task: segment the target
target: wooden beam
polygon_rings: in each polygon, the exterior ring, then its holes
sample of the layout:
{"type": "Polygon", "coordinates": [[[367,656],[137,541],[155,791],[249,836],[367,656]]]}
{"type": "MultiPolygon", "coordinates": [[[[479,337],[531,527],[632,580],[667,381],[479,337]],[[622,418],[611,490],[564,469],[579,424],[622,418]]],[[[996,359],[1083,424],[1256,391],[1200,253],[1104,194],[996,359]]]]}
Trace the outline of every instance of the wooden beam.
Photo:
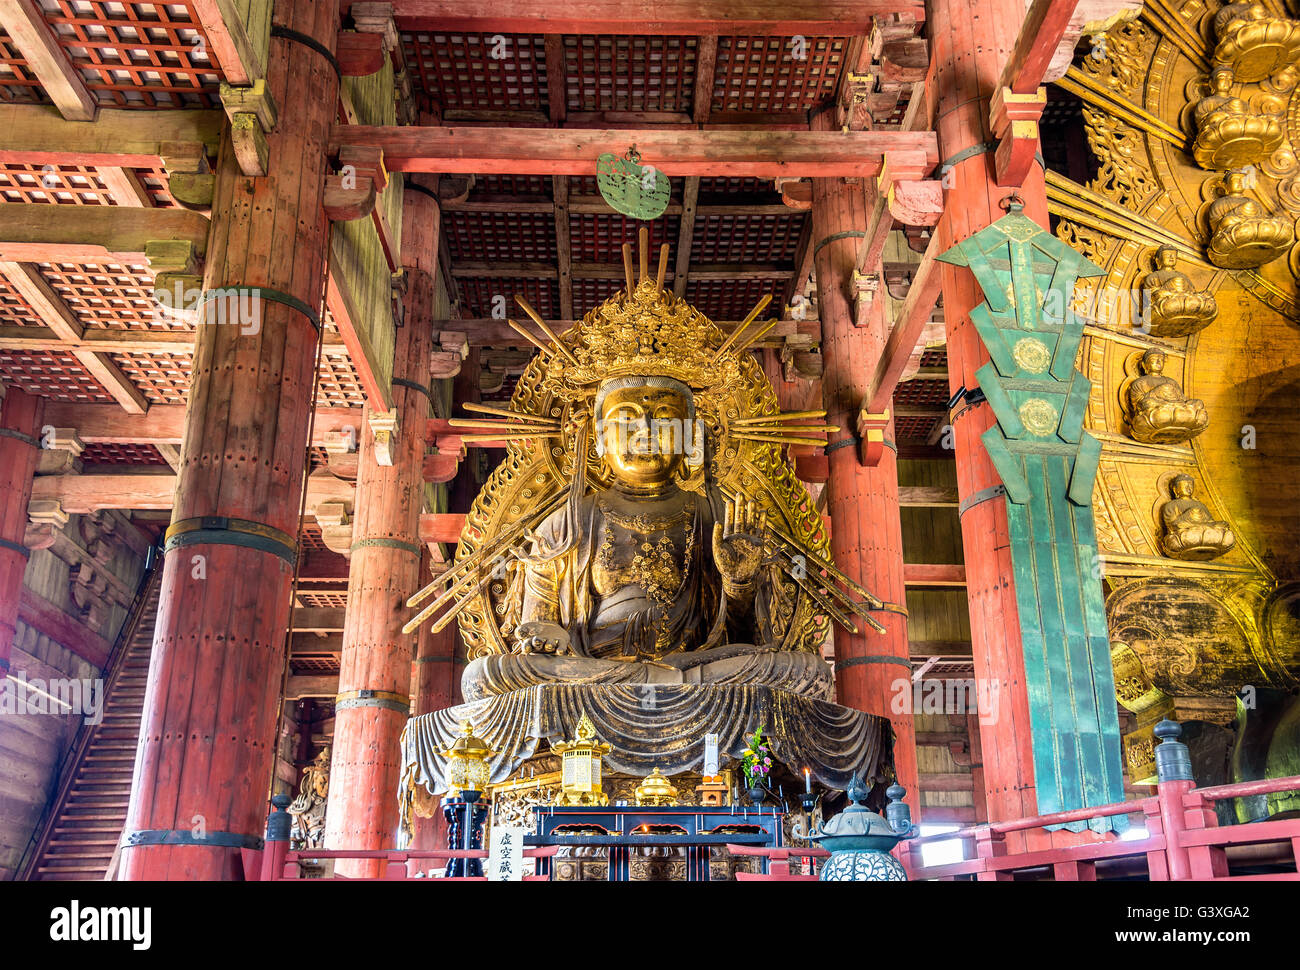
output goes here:
{"type": "Polygon", "coordinates": [[[106,664],[112,648],[110,642],[56,605],[23,585],[21,590],[18,617],[21,621],[101,670],[106,664]]]}
{"type": "Polygon", "coordinates": [[[419,538],[422,543],[458,543],[466,518],[465,514],[447,513],[425,513],[420,516],[419,527],[419,538]]]}
{"type": "Polygon", "coordinates": [[[574,0],[559,6],[548,0],[505,0],[489,4],[459,0],[393,0],[394,16],[400,28],[494,33],[699,35],[704,34],[785,36],[802,35],[842,36],[870,31],[876,17],[892,18],[896,15],[924,21],[925,7],[902,0],[658,0],[650,5],[641,0],[574,0]]]}
{"type": "Polygon", "coordinates": [[[548,94],[548,107],[549,123],[556,125],[563,123],[566,117],[567,106],[566,74],[563,47],[563,37],[557,33],[549,33],[544,37],[545,53],[545,65],[548,94]]]}
{"type": "Polygon", "coordinates": [[[882,413],[891,406],[897,383],[916,347],[926,323],[930,320],[940,295],[941,276],[935,258],[940,248],[938,233],[933,233],[914,275],[912,283],[877,363],[874,375],[864,398],[864,408],[869,413],[882,413]]]}
{"type": "MultiPolygon", "coordinates": [[[[86,329],[77,340],[64,340],[48,327],[0,326],[0,349],[14,350],[83,349],[113,353],[189,353],[193,350],[195,334],[189,331],[167,331],[86,329]]],[[[340,336],[331,333],[324,336],[324,352],[326,356],[347,356],[346,345],[340,336]]]]}
{"type": "Polygon", "coordinates": [[[250,31],[265,30],[262,12],[270,3],[229,0],[191,0],[191,7],[221,68],[224,80],[231,85],[248,85],[265,76],[265,66],[250,37],[250,31]],[[249,18],[255,23],[247,23],[240,11],[249,11],[249,18]]]}
{"type": "Polygon", "coordinates": [[[697,38],[697,50],[695,64],[696,73],[693,100],[692,120],[699,125],[707,124],[710,118],[715,77],[718,42],[718,35],[704,35],[697,38]]]}
{"type": "Polygon", "coordinates": [[[143,415],[149,410],[151,404],[148,400],[116,363],[109,354],[83,350],[73,350],[74,355],[82,365],[128,413],[143,415]]]}
{"type": "Polygon", "coordinates": [[[190,242],[199,257],[206,251],[209,222],[202,214],[182,208],[156,209],[98,206],[33,205],[22,203],[2,203],[0,207],[0,261],[101,263],[107,260],[132,265],[144,265],[146,243],[159,240],[190,242]]]}
{"type": "Polygon", "coordinates": [[[36,266],[10,261],[0,261],[0,274],[21,296],[59,341],[80,341],[85,329],[84,325],[71,311],[63,300],[47,282],[36,266]]]}
{"type": "Polygon", "coordinates": [[[338,693],[339,674],[324,674],[302,675],[291,674],[288,678],[284,695],[284,700],[295,700],[312,697],[321,697],[333,699],[338,693]]]}
{"type": "Polygon", "coordinates": [[[905,585],[914,586],[964,587],[966,583],[966,573],[965,566],[961,564],[929,564],[905,563],[903,568],[905,585]]]}
{"type": "MultiPolygon", "coordinates": [[[[124,414],[118,406],[106,404],[88,404],[47,401],[44,422],[60,428],[73,428],[85,443],[179,445],[183,442],[186,406],[161,404],[152,405],[146,414],[124,414]]],[[[352,428],[359,436],[363,410],[359,408],[318,408],[313,426],[312,446],[324,446],[331,440],[330,433],[352,428]]]]}
{"type": "Polygon", "coordinates": [[[328,310],[334,319],[340,336],[346,347],[367,401],[377,411],[387,411],[391,406],[391,396],[372,362],[373,354],[362,331],[358,326],[344,288],[344,282],[337,273],[331,272],[327,278],[326,301],[328,310]]]}
{"type": "Polygon", "coordinates": [[[298,607],[293,611],[292,626],[295,633],[328,633],[341,632],[344,627],[345,610],[341,608],[309,607],[298,607]]]}
{"type": "Polygon", "coordinates": [[[885,151],[915,153],[933,167],[938,161],[937,141],[933,132],[688,130],[684,131],[599,129],[585,130],[334,125],[329,151],[335,152],[344,145],[364,145],[382,148],[388,170],[438,173],[595,175],[597,155],[607,152],[621,155],[633,143],[647,161],[669,176],[747,176],[763,178],[782,176],[863,177],[879,175],[885,151]]]}
{"type": "Polygon", "coordinates": [[[959,504],[957,487],[939,486],[899,486],[899,503],[901,507],[952,508],[957,508],[959,504]]]}
{"type": "Polygon", "coordinates": [[[157,111],[142,115],[140,111],[127,109],[102,109],[94,123],[72,122],[64,119],[55,108],[46,105],[0,105],[0,130],[5,134],[0,149],[0,163],[55,164],[149,168],[161,165],[169,144],[202,144],[210,155],[217,154],[226,114],[220,109],[190,109],[157,111]]]}
{"type": "MultiPolygon", "coordinates": [[[[87,514],[106,509],[172,509],[177,476],[170,473],[123,473],[119,474],[75,474],[38,476],[33,483],[32,501],[43,500],[59,501],[64,512],[71,514],[87,514]]],[[[307,507],[309,511],[323,502],[352,502],[355,490],[353,483],[340,480],[328,472],[318,472],[309,476],[307,482],[307,507]]]]}
{"type": "Polygon", "coordinates": [[[566,176],[557,175],[552,178],[554,197],[554,220],[557,250],[557,279],[559,300],[561,315],[567,319],[573,317],[573,269],[571,256],[570,223],[568,200],[568,180],[566,176]]]}
{"type": "Polygon", "coordinates": [[[153,198],[132,169],[115,166],[101,166],[96,171],[118,206],[138,208],[154,208],[153,198]]]}
{"type": "Polygon", "coordinates": [[[679,225],[679,236],[677,246],[677,254],[673,287],[675,296],[679,299],[683,298],[689,281],[690,261],[700,181],[699,176],[690,176],[684,181],[682,214],[679,225]]]}
{"type": "Polygon", "coordinates": [[[998,85],[1018,94],[1033,94],[1043,82],[1049,65],[1069,24],[1079,0],[1032,0],[1014,45],[1006,62],[998,85]]]}
{"type": "Polygon", "coordinates": [[[0,0],[0,24],[50,99],[65,119],[78,122],[93,121],[97,112],[97,101],[69,56],[60,45],[53,29],[45,18],[40,5],[33,0],[0,0]]]}
{"type": "MultiPolygon", "coordinates": [[[[536,278],[557,279],[558,270],[552,263],[537,261],[509,261],[461,260],[454,265],[453,275],[459,278],[532,279],[536,278]]],[[[792,273],[793,267],[778,265],[733,264],[707,264],[691,269],[691,277],[704,280],[728,280],[785,278],[792,273]]],[[[622,280],[625,274],[621,264],[607,263],[572,263],[570,271],[573,279],[603,279],[622,280]]],[[[675,279],[675,273],[670,272],[669,277],[675,279]]]]}

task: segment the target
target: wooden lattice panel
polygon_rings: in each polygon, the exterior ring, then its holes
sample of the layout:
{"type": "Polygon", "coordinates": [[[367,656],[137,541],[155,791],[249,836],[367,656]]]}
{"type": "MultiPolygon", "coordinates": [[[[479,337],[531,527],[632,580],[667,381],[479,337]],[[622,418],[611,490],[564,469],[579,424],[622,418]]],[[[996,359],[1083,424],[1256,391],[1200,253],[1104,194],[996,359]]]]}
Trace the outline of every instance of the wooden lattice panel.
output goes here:
{"type": "Polygon", "coordinates": [[[44,351],[0,350],[0,379],[28,393],[47,397],[56,401],[68,403],[115,403],[113,399],[70,352],[44,351]]]}
{"type": "Polygon", "coordinates": [[[950,397],[946,380],[936,379],[914,379],[899,384],[895,390],[894,399],[896,405],[914,407],[933,405],[945,406],[950,397]]]}
{"type": "Polygon", "coordinates": [[[170,193],[169,183],[164,170],[160,167],[134,170],[136,176],[151,198],[154,207],[179,208],[178,204],[170,193]]]}
{"type": "Polygon", "coordinates": [[[192,354],[154,352],[149,353],[115,354],[111,357],[132,382],[151,403],[166,404],[185,404],[191,380],[192,354]]]}
{"type": "Polygon", "coordinates": [[[573,282],[573,304],[575,317],[580,318],[624,287],[622,279],[580,279],[573,282]]]}
{"type": "Polygon", "coordinates": [[[114,204],[112,196],[93,167],[76,165],[41,165],[3,162],[0,166],[0,194],[7,203],[24,203],[101,206],[114,204]]]}
{"type": "Polygon", "coordinates": [[[179,320],[173,320],[158,312],[153,301],[154,284],[152,275],[146,266],[111,263],[98,264],[42,263],[38,266],[42,275],[76,317],[88,328],[123,330],[144,330],[191,331],[193,327],[179,320]]]}
{"type": "Polygon", "coordinates": [[[298,605],[302,607],[332,609],[346,608],[348,598],[346,589],[339,591],[304,590],[300,589],[297,593],[298,605]]]}
{"type": "Polygon", "coordinates": [[[719,37],[711,111],[716,112],[751,112],[755,113],[806,112],[834,95],[847,48],[848,38],[832,37],[738,37],[719,37]]]}
{"type": "MultiPolygon", "coordinates": [[[[687,284],[686,300],[713,320],[740,320],[750,311],[764,294],[772,294],[774,304],[778,304],[788,280],[787,276],[738,280],[699,280],[692,277],[687,284]]],[[[763,316],[766,320],[774,311],[771,306],[763,316]]]]}
{"type": "Polygon", "coordinates": [[[795,259],[804,223],[809,214],[792,211],[789,215],[698,214],[692,240],[691,263],[756,263],[760,264],[789,263],[795,259]]]}
{"type": "Polygon", "coordinates": [[[552,318],[557,317],[558,303],[557,283],[552,279],[534,279],[464,278],[459,281],[464,308],[464,315],[471,318],[486,318],[492,316],[492,301],[495,296],[501,295],[506,298],[509,313],[513,315],[515,304],[513,298],[515,294],[523,294],[535,309],[545,317],[552,318]]]}
{"type": "Polygon", "coordinates": [[[569,112],[622,111],[645,111],[690,113],[693,107],[697,41],[696,37],[627,35],[585,35],[563,37],[566,99],[569,112]]]}
{"type": "Polygon", "coordinates": [[[539,175],[508,175],[496,174],[476,176],[475,183],[470,195],[471,199],[487,196],[495,197],[504,196],[541,196],[552,197],[551,177],[539,175]]]}
{"type": "Polygon", "coordinates": [[[553,263],[556,259],[554,214],[534,212],[468,212],[454,211],[444,214],[443,226],[452,260],[474,260],[544,262],[553,263]]]}
{"type": "Polygon", "coordinates": [[[297,674],[315,674],[320,675],[339,674],[341,667],[338,655],[328,653],[302,654],[295,653],[291,659],[292,673],[297,674]]]}
{"type": "Polygon", "coordinates": [[[933,416],[925,416],[915,415],[895,417],[895,439],[927,439],[935,424],[943,417],[937,414],[933,416]]]}
{"type": "Polygon", "coordinates": [[[947,358],[946,347],[928,349],[922,353],[921,364],[922,367],[947,367],[947,358]]]}
{"type": "Polygon", "coordinates": [[[14,45],[9,35],[0,29],[0,101],[19,103],[40,103],[48,101],[43,89],[30,69],[25,59],[14,45]]]}
{"type": "Polygon", "coordinates": [[[647,223],[616,214],[570,213],[570,232],[572,259],[575,263],[584,262],[609,263],[622,267],[622,244],[631,243],[636,250],[640,228],[648,226],[651,251],[649,259],[652,273],[657,266],[659,246],[665,242],[670,244],[670,269],[674,266],[680,222],[680,216],[666,216],[647,223]]]}
{"type": "Polygon", "coordinates": [[[0,276],[0,326],[45,327],[44,323],[21,295],[4,278],[0,276]]]}
{"type": "Polygon", "coordinates": [[[85,0],[40,0],[41,6],[60,43],[102,105],[139,108],[220,106],[217,91],[222,78],[219,66],[190,3],[89,2],[85,0]]]}
{"type": "Polygon", "coordinates": [[[86,445],[80,457],[83,463],[87,465],[92,464],[145,467],[164,466],[168,464],[153,444],[113,443],[93,442],[86,445]]]}
{"type": "Polygon", "coordinates": [[[325,354],[321,358],[318,398],[318,407],[359,407],[365,404],[365,393],[350,359],[345,355],[325,354]]]}
{"type": "Polygon", "coordinates": [[[401,34],[405,62],[417,85],[445,110],[545,110],[548,103],[545,72],[545,45],[542,35],[518,35],[456,34],[420,31],[401,34]]]}
{"type": "Polygon", "coordinates": [[[771,201],[780,202],[780,194],[776,192],[772,180],[752,177],[728,176],[701,177],[699,188],[699,196],[702,203],[715,196],[746,195],[767,197],[771,201]]]}

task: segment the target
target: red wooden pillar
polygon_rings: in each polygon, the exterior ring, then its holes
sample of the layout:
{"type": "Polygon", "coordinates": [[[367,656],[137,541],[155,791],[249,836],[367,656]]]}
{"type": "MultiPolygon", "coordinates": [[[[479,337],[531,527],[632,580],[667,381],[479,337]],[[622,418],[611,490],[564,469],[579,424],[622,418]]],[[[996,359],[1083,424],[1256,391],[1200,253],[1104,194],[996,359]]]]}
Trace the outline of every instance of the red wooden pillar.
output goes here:
{"type": "MultiPolygon", "coordinates": [[[[418,587],[420,559],[419,518],[424,502],[423,458],[431,398],[429,391],[440,213],[435,197],[412,189],[404,195],[402,257],[405,280],[404,325],[397,329],[392,395],[398,423],[389,466],[377,463],[374,435],[362,433],[352,547],[335,727],[325,842],[332,849],[394,848],[398,817],[397,793],[401,770],[399,737],[410,715],[411,670],[416,638],[400,631],[409,614],[403,602],[418,587]]],[[[337,871],[343,876],[374,878],[382,875],[382,863],[375,860],[339,861],[337,871]]]]}
{"type": "Polygon", "coordinates": [[[34,472],[36,468],[43,408],[43,399],[10,386],[5,394],[0,411],[0,681],[8,675],[20,603],[23,577],[30,552],[24,544],[34,472]]]}
{"type": "MultiPolygon", "coordinates": [[[[169,530],[161,597],[121,865],[122,879],[225,879],[241,877],[240,849],[255,846],[265,830],[299,520],[329,225],[322,207],[328,130],[336,112],[338,79],[330,59],[298,37],[271,37],[266,83],[279,108],[278,123],[268,137],[268,176],[255,178],[240,174],[228,134],[221,147],[204,279],[204,288],[245,288],[253,300],[257,327],[223,324],[210,312],[198,326],[173,525],[169,530]]],[[[275,22],[333,51],[339,24],[339,0],[282,0],[275,5],[275,22]]]]}
{"type": "Polygon", "coordinates": [[[841,704],[890,718],[895,732],[894,763],[899,783],[905,787],[914,818],[919,818],[918,774],[912,713],[894,714],[890,705],[901,689],[910,703],[911,668],[907,631],[896,457],[892,421],[887,428],[885,455],[874,468],[862,465],[856,435],[857,417],[887,335],[884,313],[873,314],[868,326],[855,327],[851,297],[852,277],[867,218],[863,186],[854,180],[816,178],[812,180],[813,247],[824,364],[822,391],[829,424],[840,425],[826,449],[829,475],[827,483],[832,555],[836,565],[892,607],[890,612],[875,614],[887,630],[883,636],[860,624],[858,635],[836,626],[835,641],[837,695],[841,704]]]}
{"type": "MultiPolygon", "coordinates": [[[[997,683],[998,716],[979,721],[989,820],[995,821],[1038,815],[1033,772],[1032,742],[1020,628],[1014,589],[1006,505],[999,478],[979,437],[995,423],[991,409],[983,403],[963,411],[959,404],[953,426],[975,676],[986,684],[997,683]]],[[[937,229],[941,253],[1005,215],[1001,203],[1013,190],[996,186],[989,124],[990,100],[1025,16],[1024,0],[932,0],[931,21],[945,26],[931,38],[937,105],[936,125],[941,158],[947,161],[945,213],[937,229]]],[[[990,359],[969,317],[984,297],[968,269],[940,264],[951,390],[978,387],[975,371],[990,359]]],[[[1048,218],[1042,165],[1035,160],[1022,187],[1015,189],[1025,202],[1025,214],[1046,227],[1048,218]]],[[[1068,832],[1059,832],[1054,839],[1040,830],[1008,835],[1010,848],[1079,840],[1068,832]]]]}

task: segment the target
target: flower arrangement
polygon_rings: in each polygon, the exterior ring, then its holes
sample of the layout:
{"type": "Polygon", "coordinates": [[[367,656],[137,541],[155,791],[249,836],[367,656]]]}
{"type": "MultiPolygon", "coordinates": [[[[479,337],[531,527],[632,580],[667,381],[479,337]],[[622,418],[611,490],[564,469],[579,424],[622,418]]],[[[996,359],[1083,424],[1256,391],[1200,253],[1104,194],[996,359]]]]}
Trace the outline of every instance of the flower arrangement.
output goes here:
{"type": "Polygon", "coordinates": [[[763,724],[758,729],[745,737],[746,745],[742,758],[742,766],[747,788],[763,787],[770,775],[772,768],[771,748],[763,734],[763,724]]]}

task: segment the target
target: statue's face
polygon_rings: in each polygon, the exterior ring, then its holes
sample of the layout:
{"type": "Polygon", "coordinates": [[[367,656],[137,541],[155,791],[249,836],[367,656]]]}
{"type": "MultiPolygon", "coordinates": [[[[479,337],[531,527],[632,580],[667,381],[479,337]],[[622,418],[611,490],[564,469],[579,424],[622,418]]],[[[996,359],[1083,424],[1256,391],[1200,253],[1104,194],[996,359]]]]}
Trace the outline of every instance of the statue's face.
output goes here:
{"type": "Polygon", "coordinates": [[[1145,367],[1148,373],[1153,374],[1161,374],[1166,360],[1164,353],[1154,352],[1148,352],[1144,358],[1145,367]]]}
{"type": "Polygon", "coordinates": [[[666,483],[677,471],[690,444],[690,430],[687,425],[688,403],[680,392],[669,388],[635,387],[613,391],[604,398],[600,416],[605,462],[617,478],[628,484],[642,487],[666,483]]]}
{"type": "Polygon", "coordinates": [[[1177,476],[1172,483],[1174,497],[1186,499],[1191,497],[1193,493],[1194,483],[1190,477],[1182,476],[1177,476]]]}
{"type": "Polygon", "coordinates": [[[1158,253],[1158,261],[1161,268],[1170,269],[1176,267],[1177,258],[1177,254],[1175,250],[1168,248],[1162,248],[1158,253]]]}

